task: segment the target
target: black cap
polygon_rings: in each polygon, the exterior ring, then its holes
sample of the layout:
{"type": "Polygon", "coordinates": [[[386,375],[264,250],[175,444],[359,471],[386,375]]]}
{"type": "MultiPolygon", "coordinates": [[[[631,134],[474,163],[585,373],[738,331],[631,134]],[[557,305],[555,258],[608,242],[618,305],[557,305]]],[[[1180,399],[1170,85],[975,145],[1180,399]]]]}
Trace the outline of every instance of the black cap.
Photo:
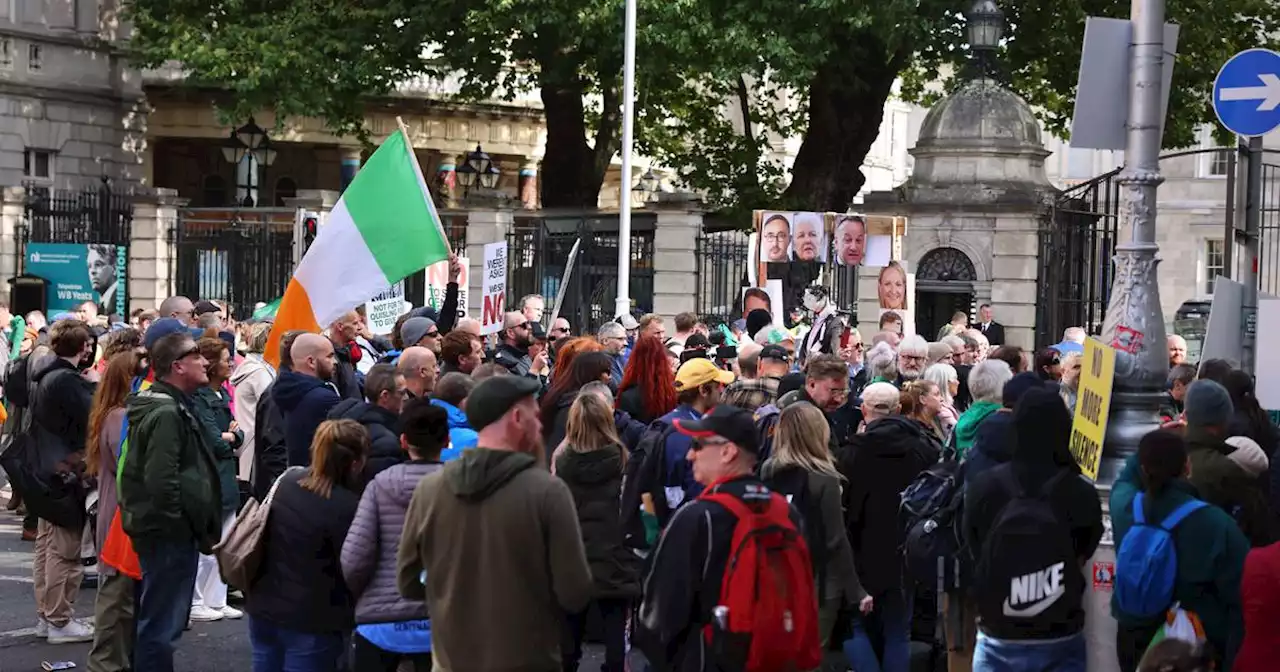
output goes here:
{"type": "Polygon", "coordinates": [[[548,339],[548,336],[541,322],[533,321],[529,322],[531,338],[535,340],[544,341],[548,339]]]}
{"type": "Polygon", "coordinates": [[[772,344],[763,347],[758,356],[759,359],[770,359],[785,362],[791,362],[791,355],[783,346],[772,344]]]}
{"type": "Polygon", "coordinates": [[[699,333],[695,333],[689,335],[686,339],[684,347],[685,350],[698,349],[705,350],[710,348],[711,344],[710,340],[705,336],[699,333]]]}
{"type": "Polygon", "coordinates": [[[473,430],[479,431],[501,418],[518,402],[539,392],[541,386],[539,382],[531,378],[523,376],[507,375],[488,378],[479,383],[468,396],[466,414],[468,423],[473,430]]]}
{"type": "Polygon", "coordinates": [[[210,301],[205,300],[197,301],[194,307],[194,312],[197,316],[209,313],[215,313],[220,311],[221,309],[218,305],[210,301]]]}
{"type": "Polygon", "coordinates": [[[793,372],[783,376],[779,383],[777,394],[779,399],[786,394],[793,391],[803,389],[806,384],[806,375],[801,372],[793,372]]]}
{"type": "Polygon", "coordinates": [[[705,438],[713,436],[719,436],[754,454],[758,454],[759,449],[753,412],[731,405],[723,404],[714,408],[700,419],[695,421],[678,419],[673,422],[675,428],[681,433],[694,438],[705,438]]]}

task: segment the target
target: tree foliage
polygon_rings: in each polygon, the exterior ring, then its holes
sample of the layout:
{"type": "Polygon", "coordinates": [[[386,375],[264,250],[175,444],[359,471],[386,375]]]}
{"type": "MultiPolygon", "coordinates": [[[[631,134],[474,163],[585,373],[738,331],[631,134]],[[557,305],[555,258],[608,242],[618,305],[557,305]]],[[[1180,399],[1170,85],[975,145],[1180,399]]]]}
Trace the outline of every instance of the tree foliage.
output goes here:
{"type": "MultiPolygon", "coordinates": [[[[845,210],[865,181],[860,168],[878,133],[886,103],[899,76],[906,101],[929,103],[965,61],[962,12],[969,4],[940,0],[644,0],[638,7],[636,149],[677,170],[682,184],[705,194],[714,206],[732,210],[769,206],[845,210]],[[773,156],[786,138],[803,137],[790,174],[773,156]]],[[[241,118],[265,107],[286,115],[320,116],[339,132],[361,134],[365,104],[411,76],[463,73],[463,100],[506,96],[537,89],[545,107],[547,145],[541,172],[543,204],[549,206],[594,205],[610,161],[621,147],[622,0],[137,0],[131,0],[136,53],[143,64],[183,61],[192,84],[230,90],[223,106],[228,118],[241,118]]],[[[1085,16],[1127,17],[1129,4],[1120,0],[1066,0],[1050,8],[1030,0],[1000,0],[1009,23],[1000,56],[1012,88],[1028,99],[1051,131],[1063,136],[1071,119],[1085,16]]],[[[1197,127],[1214,119],[1209,96],[1216,69],[1233,53],[1280,36],[1280,4],[1272,0],[1189,0],[1169,5],[1169,20],[1182,26],[1164,144],[1169,147],[1192,145],[1197,127]]]]}

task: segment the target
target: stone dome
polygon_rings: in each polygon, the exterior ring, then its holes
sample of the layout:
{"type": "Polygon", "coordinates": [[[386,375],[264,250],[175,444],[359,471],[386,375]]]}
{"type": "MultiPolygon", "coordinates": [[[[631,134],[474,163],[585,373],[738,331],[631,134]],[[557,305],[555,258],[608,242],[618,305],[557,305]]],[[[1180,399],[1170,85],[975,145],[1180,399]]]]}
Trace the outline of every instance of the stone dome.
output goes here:
{"type": "Polygon", "coordinates": [[[1023,149],[1044,151],[1039,123],[1030,107],[1021,97],[990,79],[982,78],[967,81],[956,91],[940,101],[929,110],[921,127],[913,155],[931,150],[960,149],[1005,151],[1023,149]]]}

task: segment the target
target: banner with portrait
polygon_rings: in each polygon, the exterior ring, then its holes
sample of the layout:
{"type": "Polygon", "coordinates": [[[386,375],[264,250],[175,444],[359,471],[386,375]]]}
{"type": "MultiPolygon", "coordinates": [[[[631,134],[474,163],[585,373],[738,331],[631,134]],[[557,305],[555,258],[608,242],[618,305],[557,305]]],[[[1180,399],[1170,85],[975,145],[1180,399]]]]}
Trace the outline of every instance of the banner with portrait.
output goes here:
{"type": "MultiPolygon", "coordinates": [[[[758,265],[752,275],[752,286],[767,289],[771,280],[779,284],[784,306],[771,306],[771,313],[785,316],[788,324],[802,311],[804,287],[822,282],[825,276],[844,268],[846,273],[855,273],[858,267],[888,266],[892,261],[895,235],[899,233],[898,218],[847,213],[794,211],[762,211],[753,212],[754,249],[758,249],[758,265]]],[[[845,311],[853,306],[839,306],[845,311]]]]}
{"type": "Polygon", "coordinates": [[[60,312],[68,312],[88,301],[96,303],[100,315],[126,314],[127,310],[126,286],[127,247],[109,244],[33,243],[26,244],[25,273],[44,279],[47,283],[46,296],[46,311],[50,316],[60,312]]]}

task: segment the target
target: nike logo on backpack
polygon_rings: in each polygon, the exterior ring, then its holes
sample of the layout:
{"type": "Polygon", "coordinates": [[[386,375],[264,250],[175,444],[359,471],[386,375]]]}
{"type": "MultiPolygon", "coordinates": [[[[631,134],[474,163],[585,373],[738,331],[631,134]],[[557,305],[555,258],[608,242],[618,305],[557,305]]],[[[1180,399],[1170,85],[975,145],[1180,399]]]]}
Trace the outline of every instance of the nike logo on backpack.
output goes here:
{"type": "Polygon", "coordinates": [[[1005,616],[1019,618],[1032,618],[1044,612],[1065,594],[1064,574],[1065,563],[1060,562],[1043,569],[1011,579],[1009,594],[1003,605],[1002,611],[1005,616]]]}

